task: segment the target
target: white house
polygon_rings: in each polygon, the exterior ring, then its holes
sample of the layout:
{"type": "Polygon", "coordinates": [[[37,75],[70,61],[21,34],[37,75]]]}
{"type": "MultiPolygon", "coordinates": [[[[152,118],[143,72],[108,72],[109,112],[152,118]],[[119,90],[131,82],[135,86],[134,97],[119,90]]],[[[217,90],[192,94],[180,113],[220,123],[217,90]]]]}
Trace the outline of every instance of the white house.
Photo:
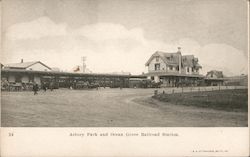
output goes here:
{"type": "Polygon", "coordinates": [[[194,78],[201,77],[199,74],[199,70],[203,67],[198,63],[198,58],[194,57],[194,55],[182,55],[181,52],[181,48],[179,47],[177,52],[166,52],[156,51],[149,59],[146,63],[145,66],[149,67],[148,68],[148,73],[146,74],[148,78],[154,80],[155,82],[159,82],[161,81],[169,86],[176,86],[177,83],[181,83],[182,80],[191,80],[189,79],[194,80],[194,78]]]}

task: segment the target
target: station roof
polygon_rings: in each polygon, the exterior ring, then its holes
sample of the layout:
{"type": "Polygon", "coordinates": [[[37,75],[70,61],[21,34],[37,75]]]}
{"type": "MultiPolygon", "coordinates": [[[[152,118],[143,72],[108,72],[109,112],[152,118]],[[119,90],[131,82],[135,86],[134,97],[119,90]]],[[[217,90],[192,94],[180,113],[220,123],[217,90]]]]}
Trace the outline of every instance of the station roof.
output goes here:
{"type": "Polygon", "coordinates": [[[45,76],[73,76],[77,77],[86,76],[94,76],[101,77],[105,76],[116,77],[120,77],[137,78],[144,78],[147,76],[141,75],[129,75],[113,74],[97,73],[79,73],[67,72],[51,71],[37,71],[31,70],[15,69],[1,69],[1,72],[4,73],[20,73],[33,74],[37,74],[45,76]]]}

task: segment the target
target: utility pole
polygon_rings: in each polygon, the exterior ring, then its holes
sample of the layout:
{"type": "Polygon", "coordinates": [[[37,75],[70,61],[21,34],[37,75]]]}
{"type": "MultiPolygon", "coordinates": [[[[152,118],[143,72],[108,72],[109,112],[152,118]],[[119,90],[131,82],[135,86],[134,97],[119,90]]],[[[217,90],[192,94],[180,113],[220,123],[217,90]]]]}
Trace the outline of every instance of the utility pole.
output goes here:
{"type": "Polygon", "coordinates": [[[81,57],[83,64],[82,73],[85,73],[86,67],[86,62],[85,64],[86,58],[84,55],[83,57],[81,57]]]}

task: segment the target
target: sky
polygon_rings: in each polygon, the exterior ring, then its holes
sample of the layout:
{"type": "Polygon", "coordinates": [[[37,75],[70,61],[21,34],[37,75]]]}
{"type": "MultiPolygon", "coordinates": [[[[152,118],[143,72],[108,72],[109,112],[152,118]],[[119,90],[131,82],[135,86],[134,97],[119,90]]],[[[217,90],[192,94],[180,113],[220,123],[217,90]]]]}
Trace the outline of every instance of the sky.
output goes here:
{"type": "Polygon", "coordinates": [[[238,75],[243,73],[247,73],[248,56],[247,25],[247,0],[128,0],[2,0],[2,40],[1,63],[13,63],[20,62],[21,58],[25,61],[41,61],[51,67],[58,67],[63,70],[70,70],[77,65],[81,65],[81,57],[86,55],[86,62],[87,66],[92,72],[99,73],[120,72],[122,71],[134,74],[140,74],[147,71],[145,64],[151,55],[157,51],[176,52],[178,46],[182,47],[182,55],[193,54],[199,58],[199,62],[202,66],[202,73],[204,74],[210,70],[223,70],[224,74],[229,75],[238,75]]]}

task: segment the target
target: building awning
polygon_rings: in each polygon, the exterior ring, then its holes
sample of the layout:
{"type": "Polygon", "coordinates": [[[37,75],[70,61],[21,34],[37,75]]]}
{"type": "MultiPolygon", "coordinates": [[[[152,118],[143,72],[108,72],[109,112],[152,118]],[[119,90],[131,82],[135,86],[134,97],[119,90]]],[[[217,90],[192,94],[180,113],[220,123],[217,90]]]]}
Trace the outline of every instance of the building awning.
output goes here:
{"type": "Polygon", "coordinates": [[[144,74],[146,76],[160,76],[158,77],[163,76],[168,76],[183,77],[193,77],[200,78],[204,78],[205,76],[197,74],[181,74],[177,73],[163,72],[153,72],[144,74]]]}
{"type": "Polygon", "coordinates": [[[47,79],[56,78],[53,76],[42,76],[42,78],[47,79]]]}

